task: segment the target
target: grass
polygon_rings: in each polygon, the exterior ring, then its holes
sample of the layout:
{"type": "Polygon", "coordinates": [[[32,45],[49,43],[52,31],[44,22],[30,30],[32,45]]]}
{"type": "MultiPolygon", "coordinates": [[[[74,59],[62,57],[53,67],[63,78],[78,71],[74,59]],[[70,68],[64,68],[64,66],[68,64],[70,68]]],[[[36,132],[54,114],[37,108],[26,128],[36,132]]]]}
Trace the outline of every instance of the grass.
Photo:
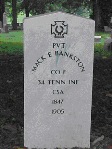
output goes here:
{"type": "Polygon", "coordinates": [[[12,31],[8,33],[4,33],[0,34],[0,42],[19,42],[23,43],[23,32],[21,31],[12,31]]]}
{"type": "Polygon", "coordinates": [[[17,54],[15,53],[19,54],[23,54],[23,32],[21,31],[12,31],[8,33],[4,33],[0,34],[0,53],[9,54],[17,54]]]}
{"type": "MultiPolygon", "coordinates": [[[[0,53],[11,54],[23,54],[23,31],[11,31],[8,33],[1,33],[0,36],[0,53]]],[[[95,56],[99,56],[104,58],[112,56],[112,52],[109,52],[103,49],[104,43],[106,38],[109,38],[110,34],[109,33],[99,32],[95,34],[95,35],[99,36],[97,35],[101,36],[101,43],[95,43],[95,56]]]]}

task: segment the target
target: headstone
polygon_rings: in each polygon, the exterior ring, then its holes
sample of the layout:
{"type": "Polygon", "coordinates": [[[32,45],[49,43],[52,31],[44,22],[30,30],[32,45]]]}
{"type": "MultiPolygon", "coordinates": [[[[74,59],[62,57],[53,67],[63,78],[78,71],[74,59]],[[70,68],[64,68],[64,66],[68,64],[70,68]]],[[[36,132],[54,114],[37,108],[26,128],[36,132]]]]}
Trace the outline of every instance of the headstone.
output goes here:
{"type": "Polygon", "coordinates": [[[107,38],[104,43],[104,50],[111,51],[112,51],[112,30],[111,28],[110,37],[111,38],[107,38]]]}
{"type": "Polygon", "coordinates": [[[109,38],[105,40],[104,45],[104,50],[111,51],[112,51],[112,38],[109,38]]]}
{"type": "Polygon", "coordinates": [[[0,20],[0,28],[2,28],[2,22],[0,20]]]}
{"type": "Polygon", "coordinates": [[[93,66],[94,44],[94,21],[73,15],[60,12],[42,15],[25,19],[24,22],[24,116],[24,146],[27,146],[29,149],[34,148],[45,148],[52,149],[57,147],[62,148],[83,147],[90,148],[90,138],[91,116],[92,92],[93,66]]]}
{"type": "MultiPolygon", "coordinates": [[[[112,17],[110,17],[110,25],[109,23],[110,29],[112,29],[112,17]]],[[[111,31],[112,30],[110,30],[110,31],[111,31]]]]}
{"type": "Polygon", "coordinates": [[[110,36],[112,39],[112,30],[111,28],[110,36]]]}
{"type": "Polygon", "coordinates": [[[6,13],[4,11],[3,16],[3,29],[5,33],[8,33],[8,30],[7,19],[6,13]]]}
{"type": "Polygon", "coordinates": [[[8,25],[6,24],[4,24],[4,32],[7,33],[9,32],[8,27],[8,25]]]}
{"type": "Polygon", "coordinates": [[[5,11],[3,14],[3,27],[6,23],[7,25],[7,17],[5,11]]]}
{"type": "Polygon", "coordinates": [[[104,31],[106,32],[110,32],[111,30],[111,28],[107,26],[104,26],[104,31]]]}

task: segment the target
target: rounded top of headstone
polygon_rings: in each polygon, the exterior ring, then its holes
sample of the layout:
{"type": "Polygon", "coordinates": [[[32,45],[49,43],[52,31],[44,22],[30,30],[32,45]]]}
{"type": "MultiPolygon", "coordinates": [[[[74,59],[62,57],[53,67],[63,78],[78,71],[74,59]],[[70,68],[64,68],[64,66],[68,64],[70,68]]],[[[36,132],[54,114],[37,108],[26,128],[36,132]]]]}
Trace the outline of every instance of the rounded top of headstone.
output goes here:
{"type": "Polygon", "coordinates": [[[3,15],[6,15],[6,12],[4,12],[3,15]]]}
{"type": "Polygon", "coordinates": [[[42,14],[37,15],[24,18],[23,22],[28,19],[32,19],[31,18],[33,19],[34,18],[46,16],[50,15],[54,15],[61,16],[61,15],[65,16],[65,15],[70,17],[74,16],[75,17],[80,18],[91,21],[95,23],[95,21],[89,18],[81,17],[83,16],[78,16],[78,15],[65,12],[61,11],[55,11],[53,12],[42,14]]]}

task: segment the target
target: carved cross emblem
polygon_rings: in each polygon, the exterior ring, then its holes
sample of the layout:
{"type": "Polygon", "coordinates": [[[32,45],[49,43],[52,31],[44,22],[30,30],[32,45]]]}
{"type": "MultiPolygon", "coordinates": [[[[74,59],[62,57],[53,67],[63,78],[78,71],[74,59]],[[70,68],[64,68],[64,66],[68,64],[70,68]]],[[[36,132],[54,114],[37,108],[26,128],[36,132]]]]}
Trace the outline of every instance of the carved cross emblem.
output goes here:
{"type": "Polygon", "coordinates": [[[53,21],[55,22],[54,26],[52,23],[51,26],[51,34],[54,34],[54,37],[57,38],[64,38],[64,35],[68,33],[68,24],[65,24],[65,21],[53,21]]]}

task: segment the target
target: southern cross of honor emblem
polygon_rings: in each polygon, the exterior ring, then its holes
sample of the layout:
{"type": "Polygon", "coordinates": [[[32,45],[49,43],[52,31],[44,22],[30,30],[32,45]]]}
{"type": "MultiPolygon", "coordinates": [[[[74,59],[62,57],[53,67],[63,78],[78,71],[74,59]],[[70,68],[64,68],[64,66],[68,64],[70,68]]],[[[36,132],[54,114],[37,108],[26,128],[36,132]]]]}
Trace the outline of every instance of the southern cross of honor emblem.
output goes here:
{"type": "Polygon", "coordinates": [[[54,24],[51,24],[51,34],[54,34],[54,37],[57,38],[64,38],[64,35],[68,33],[68,24],[65,24],[65,21],[54,21],[54,24]]]}

